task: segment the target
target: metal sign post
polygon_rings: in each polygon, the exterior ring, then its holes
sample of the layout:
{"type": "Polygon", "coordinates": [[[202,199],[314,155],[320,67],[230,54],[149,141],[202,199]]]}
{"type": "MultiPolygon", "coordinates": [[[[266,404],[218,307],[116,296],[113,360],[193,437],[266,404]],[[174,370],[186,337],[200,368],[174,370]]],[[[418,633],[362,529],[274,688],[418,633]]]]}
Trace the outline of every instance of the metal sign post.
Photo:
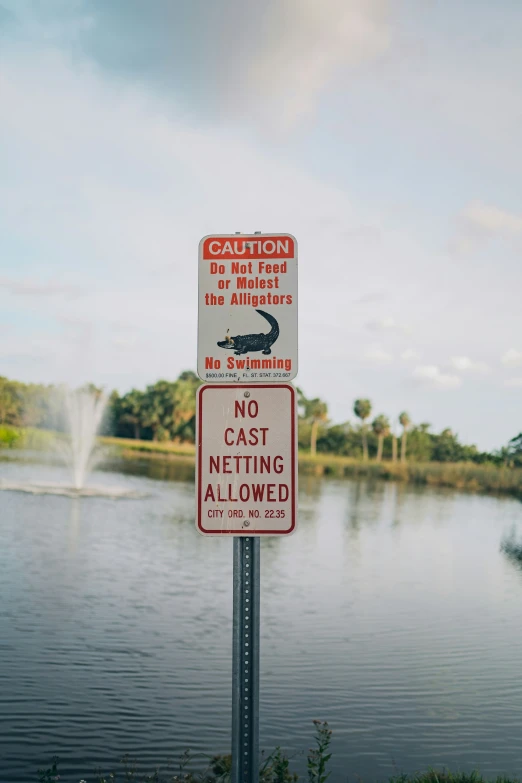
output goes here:
{"type": "Polygon", "coordinates": [[[234,537],[233,569],[233,656],[232,681],[232,783],[258,783],[259,777],[259,682],[260,632],[260,537],[234,537]]]}
{"type": "Polygon", "coordinates": [[[196,527],[203,536],[233,536],[232,783],[259,783],[260,535],[289,535],[295,530],[297,514],[297,405],[295,388],[289,382],[297,375],[297,242],[291,234],[213,235],[202,238],[199,248],[198,376],[207,383],[198,390],[196,420],[196,527]]]}

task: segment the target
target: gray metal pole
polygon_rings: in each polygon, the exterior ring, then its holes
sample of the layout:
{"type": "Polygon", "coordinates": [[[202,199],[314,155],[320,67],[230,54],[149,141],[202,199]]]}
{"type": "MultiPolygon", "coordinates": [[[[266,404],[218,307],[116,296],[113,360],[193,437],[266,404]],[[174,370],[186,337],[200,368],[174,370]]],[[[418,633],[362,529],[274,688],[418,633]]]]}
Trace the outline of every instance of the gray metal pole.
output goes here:
{"type": "Polygon", "coordinates": [[[258,783],[259,777],[259,683],[260,619],[260,538],[236,536],[234,540],[233,569],[233,653],[232,680],[232,783],[258,783]]]}

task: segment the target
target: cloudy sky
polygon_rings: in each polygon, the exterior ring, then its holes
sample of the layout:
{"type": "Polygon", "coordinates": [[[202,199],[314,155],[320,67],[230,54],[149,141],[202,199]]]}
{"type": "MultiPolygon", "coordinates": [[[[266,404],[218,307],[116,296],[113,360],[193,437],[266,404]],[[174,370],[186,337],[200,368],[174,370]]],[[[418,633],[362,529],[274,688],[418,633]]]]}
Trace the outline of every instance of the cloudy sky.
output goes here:
{"type": "Polygon", "coordinates": [[[207,233],[292,232],[299,241],[300,372],[296,382],[308,395],[326,398],[333,421],[353,419],[352,400],[365,395],[393,419],[405,408],[414,420],[452,429],[481,448],[498,448],[522,429],[522,153],[522,2],[507,0],[251,0],[0,0],[0,374],[26,381],[83,383],[88,380],[123,392],[196,366],[198,240],[207,233]]]}

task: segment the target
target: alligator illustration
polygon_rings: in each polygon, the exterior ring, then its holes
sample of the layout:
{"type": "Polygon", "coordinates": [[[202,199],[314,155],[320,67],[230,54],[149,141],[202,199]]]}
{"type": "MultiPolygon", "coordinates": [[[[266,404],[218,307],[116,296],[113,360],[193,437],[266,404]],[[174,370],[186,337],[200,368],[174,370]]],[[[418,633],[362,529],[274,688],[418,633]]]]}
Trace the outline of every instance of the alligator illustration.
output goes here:
{"type": "Polygon", "coordinates": [[[262,351],[263,354],[267,355],[271,353],[271,347],[278,338],[279,334],[279,326],[277,321],[273,316],[266,312],[259,309],[255,311],[265,318],[271,326],[270,332],[244,335],[239,335],[232,337],[227,334],[225,340],[216,342],[219,347],[227,349],[233,349],[236,356],[250,352],[262,351]]]}

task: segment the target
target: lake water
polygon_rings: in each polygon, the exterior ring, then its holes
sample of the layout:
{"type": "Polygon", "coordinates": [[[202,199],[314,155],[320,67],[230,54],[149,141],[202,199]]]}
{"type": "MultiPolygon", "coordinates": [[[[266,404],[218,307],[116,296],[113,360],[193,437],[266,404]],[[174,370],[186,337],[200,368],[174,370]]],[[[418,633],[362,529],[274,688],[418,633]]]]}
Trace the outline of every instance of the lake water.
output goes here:
{"type": "MultiPolygon", "coordinates": [[[[382,483],[300,478],[299,530],[290,538],[261,540],[261,748],[271,749],[278,743],[294,756],[293,769],[304,775],[315,719],[328,720],[333,731],[331,781],[380,780],[398,771],[410,772],[443,765],[468,771],[477,766],[487,775],[522,774],[522,570],[499,551],[500,542],[514,525],[522,536],[522,505],[518,501],[382,483]]],[[[180,473],[170,463],[124,461],[119,472],[98,472],[94,483],[123,486],[147,495],[141,499],[67,498],[0,491],[0,780],[4,783],[30,783],[37,780],[36,769],[59,755],[63,783],[90,782],[96,764],[108,772],[127,751],[149,767],[179,756],[185,748],[210,753],[230,750],[232,541],[200,537],[194,526],[194,491],[190,469],[180,473]]],[[[0,479],[64,481],[67,477],[58,467],[5,459],[0,462],[0,479]]]]}

